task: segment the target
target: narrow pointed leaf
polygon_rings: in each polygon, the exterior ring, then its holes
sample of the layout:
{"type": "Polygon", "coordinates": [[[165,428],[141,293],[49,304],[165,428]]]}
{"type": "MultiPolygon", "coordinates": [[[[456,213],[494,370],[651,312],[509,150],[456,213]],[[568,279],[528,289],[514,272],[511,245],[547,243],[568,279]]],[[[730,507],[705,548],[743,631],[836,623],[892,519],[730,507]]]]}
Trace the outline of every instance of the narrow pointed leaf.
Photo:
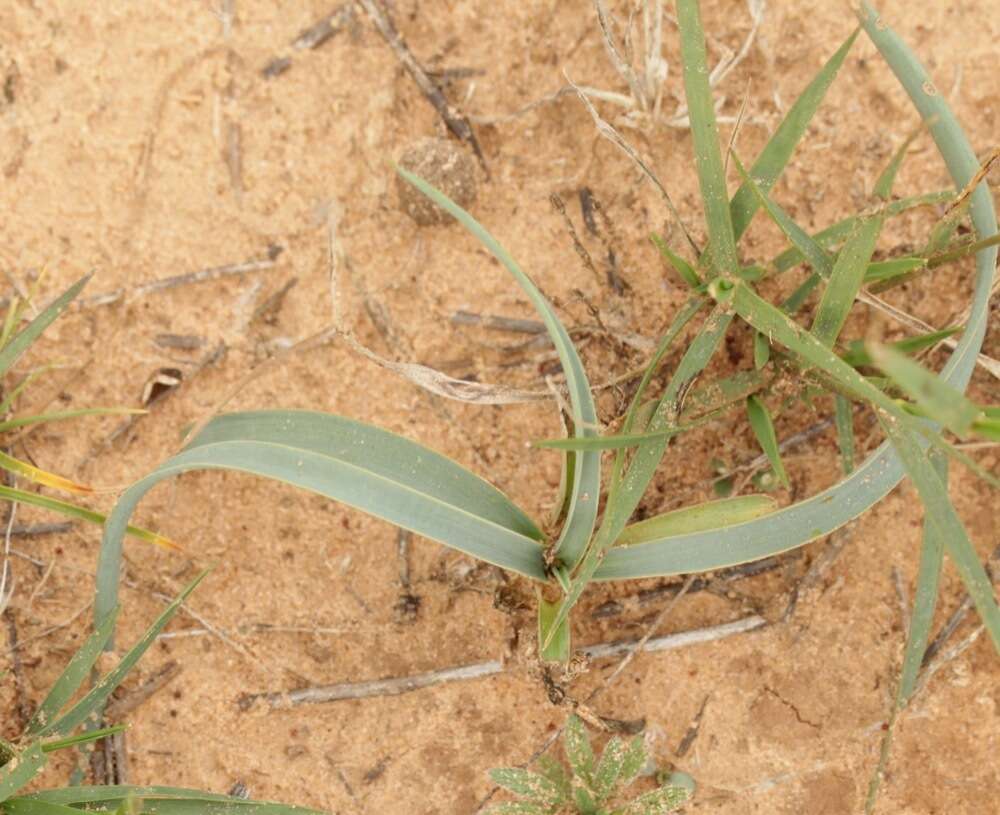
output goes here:
{"type": "MultiPolygon", "coordinates": [[[[795,101],[751,168],[750,173],[763,192],[769,192],[776,182],[816,112],[859,33],[857,28],[830,58],[795,101]]],[[[737,240],[744,234],[761,202],[745,180],[733,197],[730,206],[734,232],[737,240]]]]}
{"type": "Polygon", "coordinates": [[[747,401],[747,412],[750,425],[775,474],[779,480],[787,489],[791,486],[783,464],[773,422],[769,412],[761,400],[756,396],[750,396],[747,401]]]}
{"type": "Polygon", "coordinates": [[[78,650],[74,654],[61,674],[26,726],[24,732],[25,736],[30,737],[34,736],[55,720],[60,710],[65,706],[87,678],[102,650],[112,634],[119,610],[114,609],[101,622],[78,650]]]}
{"type": "Polygon", "coordinates": [[[854,451],[855,445],[853,420],[853,406],[847,398],[840,394],[834,394],[835,412],[835,424],[837,435],[839,451],[844,475],[850,475],[855,465],[854,451]]]}
{"type": "Polygon", "coordinates": [[[663,257],[689,287],[696,289],[703,284],[697,272],[685,259],[674,253],[660,236],[654,233],[650,238],[663,257]]]}
{"type": "Polygon", "coordinates": [[[993,642],[995,648],[1000,654],[1000,612],[991,582],[948,495],[947,489],[919,443],[911,432],[891,419],[881,421],[919,494],[934,533],[941,538],[993,642]]]}
{"type": "Polygon", "coordinates": [[[905,355],[890,347],[875,343],[869,343],[866,348],[875,365],[883,371],[909,396],[913,399],[926,415],[943,425],[960,437],[969,436],[975,422],[982,417],[982,410],[958,391],[940,380],[936,375],[905,355]]]}
{"type": "Polygon", "coordinates": [[[767,339],[767,337],[759,332],[755,332],[753,338],[754,369],[758,371],[764,368],[770,360],[770,344],[767,339]]]}
{"type": "Polygon", "coordinates": [[[924,268],[928,262],[925,257],[904,257],[883,261],[870,263],[865,271],[864,284],[880,284],[898,277],[911,275],[914,271],[924,268]]]}
{"type": "Polygon", "coordinates": [[[94,490],[91,486],[77,483],[71,480],[43,470],[0,451],[0,467],[23,477],[35,483],[75,494],[86,495],[93,494],[94,490]]]}
{"type": "Polygon", "coordinates": [[[721,154],[712,93],[710,86],[705,43],[698,0],[677,0],[677,16],[680,35],[684,83],[697,170],[709,236],[707,259],[711,278],[718,275],[733,276],[739,267],[724,168],[721,154]]]}
{"type": "Polygon", "coordinates": [[[44,752],[49,753],[62,749],[92,742],[125,731],[128,727],[124,724],[119,724],[114,726],[85,731],[79,734],[55,740],[43,742],[41,746],[44,752]]]}
{"type": "Polygon", "coordinates": [[[117,415],[141,415],[148,412],[141,409],[119,408],[86,408],[75,410],[54,412],[50,413],[16,417],[6,421],[0,421],[0,432],[4,432],[22,427],[38,424],[67,420],[90,416],[117,415]]]}
{"type": "Polygon", "coordinates": [[[0,350],[0,377],[6,373],[54,320],[58,318],[86,285],[92,276],[88,274],[75,283],[49,305],[0,350]]]}
{"type": "MultiPolygon", "coordinates": [[[[889,347],[903,354],[911,355],[939,344],[943,340],[960,332],[962,329],[955,327],[909,337],[889,344],[889,347]]],[[[841,355],[845,362],[855,367],[864,367],[874,365],[871,357],[865,347],[864,341],[858,340],[848,344],[847,350],[841,355]]]]}
{"type": "MultiPolygon", "coordinates": [[[[36,506],[56,512],[66,517],[75,518],[99,525],[103,525],[107,519],[104,514],[73,504],[36,493],[0,485],[0,499],[36,506]]],[[[128,524],[126,531],[129,535],[173,551],[184,551],[177,543],[157,533],[128,524]]]]}
{"type": "Polygon", "coordinates": [[[37,736],[61,736],[69,733],[92,716],[97,715],[109,696],[120,684],[177,611],[180,606],[206,575],[208,571],[204,571],[193,580],[166,608],[134,646],[126,653],[112,670],[96,683],[94,687],[76,704],[66,713],[40,728],[37,732],[37,736]]]}
{"type": "MultiPolygon", "coordinates": [[[[449,213],[478,240],[511,274],[537,310],[557,350],[564,372],[573,412],[574,433],[578,436],[593,435],[598,424],[596,409],[585,370],[568,334],[545,297],[499,242],[468,213],[439,191],[418,177],[401,168],[396,168],[401,177],[449,213]]],[[[591,536],[597,515],[600,486],[600,452],[584,451],[574,457],[575,471],[572,486],[573,491],[563,529],[553,548],[567,565],[574,566],[583,555],[591,536]]]]}
{"type": "Polygon", "coordinates": [[[685,534],[735,525],[769,514],[778,508],[777,500],[760,494],[721,499],[671,511],[627,526],[618,539],[617,546],[629,546],[685,534]]]}
{"type": "MultiPolygon", "coordinates": [[[[14,799],[19,807],[29,803],[42,803],[58,806],[73,806],[76,812],[83,810],[111,812],[130,800],[141,802],[141,812],[150,815],[322,815],[319,811],[297,806],[239,798],[196,790],[156,786],[148,787],[121,785],[103,786],[78,786],[47,790],[14,799]]],[[[43,811],[36,812],[18,809],[10,815],[50,815],[43,811]]],[[[53,811],[51,815],[60,815],[53,811]]]]}
{"type": "Polygon", "coordinates": [[[570,657],[571,649],[570,631],[568,621],[562,621],[558,631],[552,632],[551,629],[558,613],[559,603],[552,603],[539,596],[538,601],[538,642],[548,644],[538,652],[540,659],[547,662],[553,662],[566,663],[570,657]]]}
{"type": "Polygon", "coordinates": [[[920,254],[926,257],[938,254],[946,250],[951,242],[961,222],[968,216],[971,202],[971,198],[966,198],[960,205],[949,210],[934,226],[926,245],[920,254]]]}
{"type": "Polygon", "coordinates": [[[30,745],[7,762],[0,770],[0,800],[3,804],[3,810],[7,810],[7,800],[23,787],[32,781],[42,769],[48,760],[40,744],[36,742],[30,745]]]}

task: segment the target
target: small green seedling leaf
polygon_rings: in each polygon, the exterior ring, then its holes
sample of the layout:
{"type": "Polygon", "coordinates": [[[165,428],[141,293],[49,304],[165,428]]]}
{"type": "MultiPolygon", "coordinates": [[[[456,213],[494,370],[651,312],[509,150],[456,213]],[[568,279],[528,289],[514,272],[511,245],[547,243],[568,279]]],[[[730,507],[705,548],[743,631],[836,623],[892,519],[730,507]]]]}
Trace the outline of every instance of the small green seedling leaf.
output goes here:
{"type": "Polygon", "coordinates": [[[635,736],[630,742],[623,760],[619,781],[620,785],[624,787],[632,783],[645,766],[647,762],[647,753],[643,736],[641,734],[635,736]]]}
{"type": "Polygon", "coordinates": [[[791,486],[782,461],[773,422],[769,412],[761,400],[756,396],[750,396],[747,401],[747,412],[750,425],[761,447],[779,480],[787,489],[791,486]]]}
{"type": "Polygon", "coordinates": [[[758,372],[765,367],[769,361],[771,349],[770,344],[766,336],[759,332],[755,332],[753,336],[753,347],[754,367],[758,372]]]}
{"type": "Polygon", "coordinates": [[[563,766],[559,761],[548,755],[544,755],[538,758],[537,764],[538,772],[554,784],[561,791],[561,800],[568,801],[571,793],[571,782],[563,766]]]}
{"type": "Polygon", "coordinates": [[[875,365],[887,374],[906,394],[912,398],[926,415],[943,425],[960,437],[967,437],[972,431],[973,425],[984,416],[982,410],[972,402],[918,363],[891,347],[870,342],[866,348],[875,365]]]}
{"type": "Polygon", "coordinates": [[[636,798],[622,809],[622,815],[662,815],[673,812],[691,797],[691,792],[683,786],[669,786],[660,788],[636,798]]]}
{"type": "Polygon", "coordinates": [[[490,776],[497,785],[515,794],[528,799],[531,803],[545,807],[550,807],[562,802],[563,798],[560,788],[544,776],[522,768],[498,768],[490,771],[490,776]]]}
{"type": "Polygon", "coordinates": [[[593,784],[593,790],[598,803],[605,801],[614,791],[621,775],[628,748],[625,742],[617,736],[613,736],[607,743],[594,773],[593,784]]]}
{"type": "Polygon", "coordinates": [[[667,262],[689,287],[697,289],[704,285],[696,270],[684,259],[672,251],[663,239],[658,235],[653,233],[650,238],[663,257],[667,262]]]}
{"type": "Polygon", "coordinates": [[[618,545],[633,545],[709,529],[731,526],[760,517],[776,510],[779,506],[773,498],[757,495],[750,495],[713,501],[668,512],[627,526],[618,540],[618,545]]]}
{"type": "Polygon", "coordinates": [[[569,717],[564,734],[564,749],[573,774],[590,786],[594,765],[594,757],[589,736],[582,720],[578,715],[574,714],[569,717]]]}

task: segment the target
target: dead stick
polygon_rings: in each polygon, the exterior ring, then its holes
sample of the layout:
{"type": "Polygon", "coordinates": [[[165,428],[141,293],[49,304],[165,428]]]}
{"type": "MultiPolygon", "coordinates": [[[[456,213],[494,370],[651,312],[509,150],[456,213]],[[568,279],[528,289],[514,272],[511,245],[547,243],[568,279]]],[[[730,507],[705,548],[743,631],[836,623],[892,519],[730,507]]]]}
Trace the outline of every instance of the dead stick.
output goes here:
{"type": "MultiPolygon", "coordinates": [[[[247,710],[258,700],[263,700],[274,708],[385,696],[399,695],[443,683],[493,676],[504,672],[501,661],[490,661],[439,670],[428,673],[356,683],[345,683],[305,688],[284,692],[270,692],[242,695],[238,701],[240,709],[247,710]]],[[[664,651],[717,640],[763,627],[767,624],[764,618],[753,615],[734,622],[652,638],[644,643],[640,640],[592,645],[581,649],[592,658],[615,656],[635,650],[640,643],[644,652],[664,651]]]]}
{"type": "MultiPolygon", "coordinates": [[[[290,46],[293,51],[311,50],[317,48],[329,40],[343,29],[352,16],[353,9],[350,3],[344,3],[299,33],[290,46]]],[[[272,58],[260,72],[265,79],[271,79],[284,73],[291,66],[292,58],[290,54],[285,53],[272,58]]]]}
{"type": "Polygon", "coordinates": [[[109,704],[105,711],[105,719],[109,722],[116,722],[121,721],[174,679],[181,673],[182,669],[178,661],[172,660],[161,667],[152,675],[135,688],[109,704]]]}
{"type": "Polygon", "coordinates": [[[483,153],[469,121],[463,113],[447,101],[439,87],[427,74],[398,32],[378,0],[359,0],[360,4],[382,36],[411,76],[420,90],[437,112],[448,128],[458,139],[467,143],[472,149],[488,178],[489,174],[483,153]]]}

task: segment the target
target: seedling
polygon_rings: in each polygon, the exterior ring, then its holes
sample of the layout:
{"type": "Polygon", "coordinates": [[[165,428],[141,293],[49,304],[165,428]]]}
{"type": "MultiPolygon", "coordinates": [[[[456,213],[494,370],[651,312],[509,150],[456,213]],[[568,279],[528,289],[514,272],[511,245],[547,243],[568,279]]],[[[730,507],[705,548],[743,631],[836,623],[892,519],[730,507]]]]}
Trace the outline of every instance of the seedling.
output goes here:
{"type": "Polygon", "coordinates": [[[599,760],[595,758],[590,739],[582,720],[575,714],[569,718],[564,733],[563,741],[569,772],[556,760],[546,757],[539,760],[539,773],[520,768],[503,768],[491,770],[490,776],[497,785],[521,798],[518,802],[499,803],[486,811],[494,815],[555,815],[559,813],[577,813],[581,815],[657,815],[672,812],[689,799],[694,791],[694,781],[684,773],[669,774],[661,786],[627,801],[621,801],[624,792],[647,766],[649,759],[642,735],[637,735],[627,743],[615,735],[609,740],[599,760]]]}

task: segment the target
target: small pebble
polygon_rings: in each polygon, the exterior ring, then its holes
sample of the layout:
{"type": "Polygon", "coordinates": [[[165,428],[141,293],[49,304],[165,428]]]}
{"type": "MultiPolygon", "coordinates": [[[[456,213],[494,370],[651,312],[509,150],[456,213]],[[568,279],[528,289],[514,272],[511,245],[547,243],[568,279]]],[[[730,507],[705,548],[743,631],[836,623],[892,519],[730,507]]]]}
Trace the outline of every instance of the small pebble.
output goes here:
{"type": "MultiPolygon", "coordinates": [[[[474,160],[455,143],[446,139],[424,138],[408,146],[399,159],[399,166],[419,176],[444,193],[463,208],[468,208],[475,200],[477,193],[476,169],[474,160]]],[[[400,208],[420,226],[439,225],[452,221],[452,217],[403,179],[397,176],[397,187],[399,195],[400,208]]]]}

